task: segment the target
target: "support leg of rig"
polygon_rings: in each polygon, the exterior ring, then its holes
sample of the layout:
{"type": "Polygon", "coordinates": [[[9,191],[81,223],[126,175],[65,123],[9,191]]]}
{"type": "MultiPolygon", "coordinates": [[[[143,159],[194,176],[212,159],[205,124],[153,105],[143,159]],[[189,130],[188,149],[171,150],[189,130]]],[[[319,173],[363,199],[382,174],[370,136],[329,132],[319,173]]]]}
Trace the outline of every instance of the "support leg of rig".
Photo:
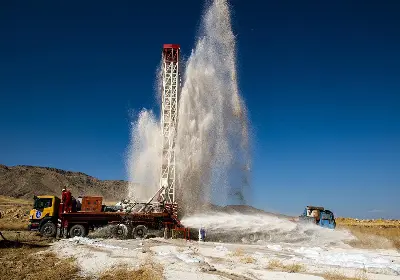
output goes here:
{"type": "Polygon", "coordinates": [[[7,240],[0,231],[0,235],[3,239],[3,240],[7,241],[7,240]]]}
{"type": "Polygon", "coordinates": [[[165,227],[164,230],[164,238],[166,239],[170,239],[171,237],[171,229],[167,227],[165,227]]]}

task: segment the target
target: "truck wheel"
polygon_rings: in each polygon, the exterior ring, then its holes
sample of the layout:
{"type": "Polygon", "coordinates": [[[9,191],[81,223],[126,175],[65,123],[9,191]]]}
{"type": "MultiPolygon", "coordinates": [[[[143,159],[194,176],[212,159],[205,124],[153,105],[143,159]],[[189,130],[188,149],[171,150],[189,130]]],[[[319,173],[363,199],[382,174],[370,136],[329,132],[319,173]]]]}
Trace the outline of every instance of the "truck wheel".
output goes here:
{"type": "Polygon", "coordinates": [[[71,238],[76,237],[85,237],[87,235],[87,231],[85,227],[83,225],[77,224],[71,227],[69,231],[69,234],[71,238]]]}
{"type": "Polygon", "coordinates": [[[256,234],[252,233],[249,235],[249,238],[250,242],[255,242],[256,240],[256,234]]]}
{"type": "Polygon", "coordinates": [[[56,225],[52,222],[48,221],[50,222],[45,223],[40,229],[40,233],[45,237],[54,237],[56,234],[57,230],[56,225]]]}
{"type": "Polygon", "coordinates": [[[147,236],[147,231],[148,231],[146,226],[142,225],[138,225],[134,230],[134,234],[133,232],[135,238],[145,238],[146,234],[147,236]]]}
{"type": "Polygon", "coordinates": [[[113,235],[115,238],[122,239],[126,239],[130,237],[132,231],[130,227],[124,224],[118,224],[118,225],[114,227],[113,231],[113,235]]]}

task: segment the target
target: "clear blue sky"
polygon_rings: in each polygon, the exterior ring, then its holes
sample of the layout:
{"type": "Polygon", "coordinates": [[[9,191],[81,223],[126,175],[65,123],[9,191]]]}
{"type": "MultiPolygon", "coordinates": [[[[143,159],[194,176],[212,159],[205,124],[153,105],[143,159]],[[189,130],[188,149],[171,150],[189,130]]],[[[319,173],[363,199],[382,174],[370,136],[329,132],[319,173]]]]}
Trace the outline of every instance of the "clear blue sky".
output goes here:
{"type": "MultiPolygon", "coordinates": [[[[254,156],[252,180],[254,207],[299,215],[306,204],[316,204],[328,207],[338,215],[365,217],[400,217],[400,1],[251,1],[233,0],[233,22],[238,41],[238,57],[240,88],[249,110],[254,133],[254,156]]],[[[41,165],[82,172],[103,179],[126,179],[125,155],[129,142],[131,111],[144,107],[158,110],[154,92],[154,77],[163,43],[179,43],[184,54],[188,56],[193,46],[204,1],[177,0],[173,9],[170,1],[0,1],[0,163],[8,165],[41,165]]]]}

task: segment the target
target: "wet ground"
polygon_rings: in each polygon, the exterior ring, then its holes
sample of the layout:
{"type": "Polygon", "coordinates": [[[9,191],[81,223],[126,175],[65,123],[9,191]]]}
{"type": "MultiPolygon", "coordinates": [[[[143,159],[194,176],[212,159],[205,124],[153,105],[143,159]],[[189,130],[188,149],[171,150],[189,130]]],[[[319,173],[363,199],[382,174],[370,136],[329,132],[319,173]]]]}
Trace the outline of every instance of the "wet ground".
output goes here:
{"type": "Polygon", "coordinates": [[[123,263],[133,267],[138,267],[150,260],[163,265],[166,279],[321,279],[324,274],[331,272],[339,273],[351,276],[364,274],[370,279],[400,279],[400,254],[394,250],[365,250],[350,248],[328,247],[310,247],[303,244],[277,243],[245,244],[187,241],[179,239],[167,239],[159,238],[140,240],[91,239],[87,238],[75,238],[58,241],[52,245],[51,249],[60,255],[76,257],[85,274],[96,274],[107,268],[123,263]],[[279,272],[279,270],[288,270],[292,265],[296,270],[291,272],[279,272]]]}

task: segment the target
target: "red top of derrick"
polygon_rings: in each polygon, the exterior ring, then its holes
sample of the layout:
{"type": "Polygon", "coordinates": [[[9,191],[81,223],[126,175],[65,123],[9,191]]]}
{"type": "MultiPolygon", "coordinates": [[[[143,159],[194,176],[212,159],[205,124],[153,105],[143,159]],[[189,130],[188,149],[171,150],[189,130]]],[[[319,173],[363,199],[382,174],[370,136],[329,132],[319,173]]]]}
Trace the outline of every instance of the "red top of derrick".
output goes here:
{"type": "Polygon", "coordinates": [[[180,47],[180,45],[176,44],[164,44],[163,47],[164,49],[168,48],[179,49],[180,47]]]}

